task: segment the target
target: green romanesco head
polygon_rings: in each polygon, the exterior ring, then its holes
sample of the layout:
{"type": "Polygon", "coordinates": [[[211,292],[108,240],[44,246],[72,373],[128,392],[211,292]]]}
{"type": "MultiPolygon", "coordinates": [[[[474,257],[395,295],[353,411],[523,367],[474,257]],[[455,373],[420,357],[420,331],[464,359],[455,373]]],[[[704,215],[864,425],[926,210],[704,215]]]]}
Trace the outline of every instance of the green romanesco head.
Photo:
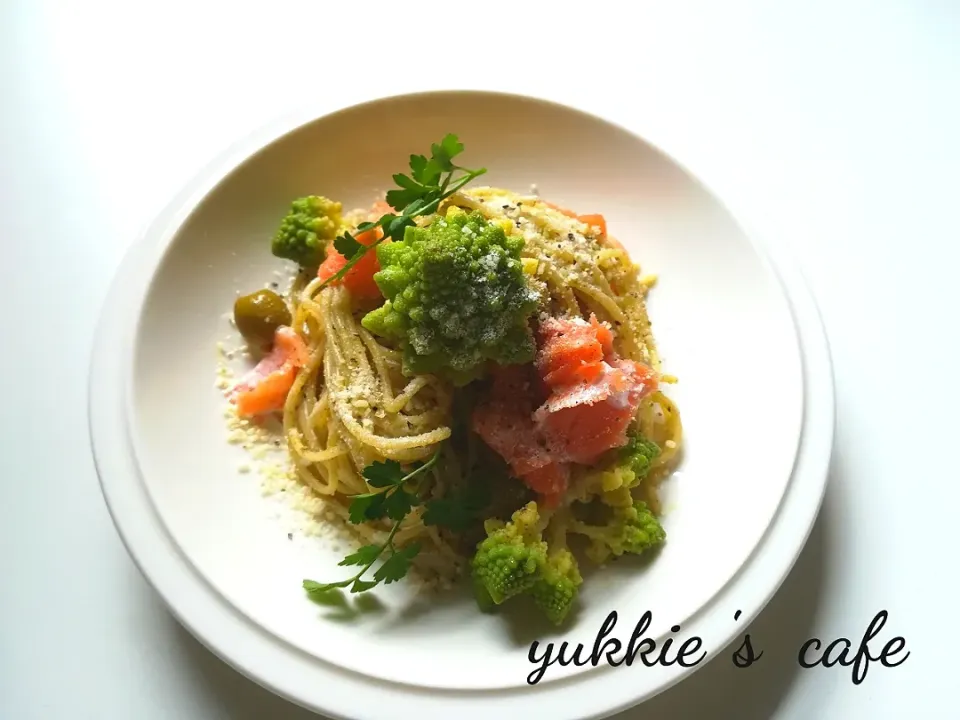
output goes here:
{"type": "Polygon", "coordinates": [[[649,549],[660,545],[666,540],[666,533],[659,520],[644,502],[636,502],[632,508],[625,508],[622,512],[624,527],[622,541],[625,552],[633,554],[639,554],[649,549]]]}
{"type": "Polygon", "coordinates": [[[509,522],[489,521],[485,523],[488,535],[478,546],[472,562],[472,573],[481,606],[502,604],[506,600],[529,590],[540,579],[543,567],[546,562],[547,546],[537,528],[540,518],[536,502],[531,502],[514,513],[509,522]]]}
{"type": "Polygon", "coordinates": [[[619,465],[634,475],[632,480],[625,484],[629,487],[633,487],[643,480],[649,471],[653,462],[659,455],[661,451],[658,445],[645,437],[635,430],[630,430],[628,442],[620,451],[619,465]]]}
{"type": "Polygon", "coordinates": [[[591,540],[586,553],[591,560],[599,564],[604,562],[612,556],[620,556],[626,553],[639,555],[649,549],[662,545],[666,539],[666,533],[659,520],[643,502],[637,502],[630,506],[614,508],[607,524],[602,526],[586,526],[582,532],[591,540]]]}
{"type": "Polygon", "coordinates": [[[408,227],[403,241],[383,244],[376,249],[381,270],[373,276],[387,302],[364,317],[361,324],[370,331],[383,337],[399,339],[404,348],[404,370],[409,374],[438,374],[460,386],[482,375],[488,363],[517,364],[533,361],[536,346],[527,320],[537,307],[537,295],[527,284],[521,263],[522,238],[506,234],[502,226],[488,222],[478,213],[467,213],[455,209],[426,227],[408,227]]]}
{"type": "Polygon", "coordinates": [[[628,431],[628,441],[624,446],[608,452],[599,467],[588,472],[589,481],[583,485],[594,491],[606,494],[623,489],[629,489],[639,485],[649,472],[653,462],[661,451],[657,444],[647,439],[636,430],[632,429],[628,431]]]}
{"type": "Polygon", "coordinates": [[[542,570],[541,575],[530,590],[535,603],[553,624],[560,625],[566,619],[583,581],[575,558],[569,550],[565,549],[550,555],[542,570]]]}
{"type": "Polygon", "coordinates": [[[320,196],[306,196],[293,201],[287,214],[282,221],[272,240],[272,252],[275,256],[295,261],[301,266],[307,268],[315,268],[324,260],[327,246],[343,228],[342,211],[342,204],[320,196]]]}

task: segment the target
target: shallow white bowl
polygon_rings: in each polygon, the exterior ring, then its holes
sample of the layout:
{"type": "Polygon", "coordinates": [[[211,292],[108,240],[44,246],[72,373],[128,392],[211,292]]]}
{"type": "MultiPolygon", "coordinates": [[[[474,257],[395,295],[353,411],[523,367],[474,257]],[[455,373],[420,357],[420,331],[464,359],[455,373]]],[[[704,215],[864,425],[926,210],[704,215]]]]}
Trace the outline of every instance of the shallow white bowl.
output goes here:
{"type": "Polygon", "coordinates": [[[708,654],[717,652],[762,608],[799,554],[822,498],[833,430],[832,382],[826,345],[813,304],[789,266],[774,262],[702,185],[670,158],[622,127],[557,104],[500,94],[456,92],[401,96],[356,106],[306,122],[292,119],[256,134],[209,167],[155,222],[130,254],[114,286],[99,333],[91,381],[91,431],[105,497],[130,553],[182,622],[222,657],[259,682],[309,708],[343,718],[489,716],[492,706],[510,702],[510,717],[549,708],[553,718],[599,717],[652,696],[690,671],[683,668],[552,667],[534,688],[527,684],[531,640],[591,644],[610,611],[621,616],[614,635],[627,643],[634,624],[647,609],[653,614],[647,637],[702,637],[708,654]],[[239,474],[240,451],[225,442],[222,395],[213,387],[217,343],[236,294],[261,287],[282,264],[269,255],[269,237],[291,199],[311,192],[336,197],[348,207],[366,205],[391,185],[391,175],[447,132],[456,132],[467,147],[461,164],[489,168],[483,183],[525,191],[534,183],[545,198],[582,212],[600,212],[643,269],[661,276],[649,306],[665,369],[681,380],[668,390],[684,420],[686,449],[680,471],[664,486],[668,543],[651,564],[609,567],[587,578],[577,613],[560,633],[514,613],[480,615],[466,592],[453,593],[447,602],[426,604],[403,584],[376,589],[378,608],[349,618],[317,607],[299,589],[302,578],[339,579],[342,553],[317,538],[290,543],[291,520],[261,496],[256,476],[239,474]]]}

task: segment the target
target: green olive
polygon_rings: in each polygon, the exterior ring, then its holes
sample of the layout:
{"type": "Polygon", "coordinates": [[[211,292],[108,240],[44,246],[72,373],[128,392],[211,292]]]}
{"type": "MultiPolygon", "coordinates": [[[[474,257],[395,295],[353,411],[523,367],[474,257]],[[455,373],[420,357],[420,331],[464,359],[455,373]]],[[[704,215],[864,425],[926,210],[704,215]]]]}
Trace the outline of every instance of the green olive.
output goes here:
{"type": "Polygon", "coordinates": [[[291,324],[292,320],[290,312],[286,304],[280,296],[270,290],[262,289],[247,295],[237,298],[234,307],[234,320],[238,329],[248,342],[268,345],[272,343],[276,331],[278,327],[291,324]]]}

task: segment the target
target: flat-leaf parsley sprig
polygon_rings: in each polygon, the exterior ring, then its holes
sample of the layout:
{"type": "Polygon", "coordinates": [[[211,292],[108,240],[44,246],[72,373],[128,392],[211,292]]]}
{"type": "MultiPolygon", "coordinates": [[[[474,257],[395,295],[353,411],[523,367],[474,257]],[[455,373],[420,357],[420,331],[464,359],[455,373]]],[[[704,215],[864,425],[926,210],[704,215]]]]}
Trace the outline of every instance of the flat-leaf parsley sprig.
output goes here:
{"type": "Polygon", "coordinates": [[[415,225],[414,218],[435,213],[442,202],[477,177],[486,173],[486,168],[468,169],[454,163],[453,159],[465,149],[455,134],[447,134],[440,142],[431,144],[431,155],[429,159],[424,155],[410,155],[410,174],[396,174],[392,177],[398,188],[386,192],[386,202],[400,214],[387,213],[374,222],[364,222],[359,224],[356,231],[362,233],[381,227],[383,231],[382,237],[368,245],[361,244],[351,232],[345,232],[334,239],[334,248],[349,261],[335,274],[321,284],[321,288],[344,277],[351,268],[368,252],[372,251],[388,237],[398,242],[403,239],[406,228],[415,225]]]}
{"type": "Polygon", "coordinates": [[[476,483],[457,493],[424,502],[418,492],[408,487],[409,481],[434,466],[440,457],[441,447],[426,462],[416,464],[406,473],[397,461],[374,462],[363,469],[363,476],[375,491],[352,496],[349,508],[349,521],[354,524],[387,518],[394,522],[383,544],[369,544],[346,556],[338,566],[356,566],[361,568],[355,575],[334,583],[321,583],[311,580],[303,580],[303,588],[312,596],[318,597],[332,590],[349,587],[351,593],[362,593],[382,583],[389,584],[405,577],[413,560],[421,550],[421,544],[415,541],[401,548],[394,546],[394,538],[402,522],[414,507],[424,505],[423,524],[445,527],[454,532],[462,532],[484,507],[489,500],[489,489],[483,483],[476,483]],[[363,579],[367,572],[385,554],[383,564],[374,572],[372,580],[363,579]]]}
{"type": "Polygon", "coordinates": [[[383,544],[369,544],[348,555],[340,562],[338,566],[359,566],[360,570],[354,575],[339,582],[321,583],[311,580],[303,580],[303,587],[309,594],[322,594],[338,588],[349,588],[353,594],[369,590],[381,583],[388,584],[401,579],[407,574],[411,562],[421,549],[420,543],[415,541],[399,549],[394,544],[394,538],[403,520],[413,508],[420,504],[420,496],[406,487],[408,482],[434,465],[440,454],[439,448],[426,462],[415,465],[411,471],[405,473],[399,463],[393,460],[372,463],[364,469],[363,474],[367,481],[376,491],[352,496],[349,511],[350,522],[357,524],[386,517],[395,522],[383,544]],[[374,572],[372,580],[365,580],[364,576],[385,553],[386,557],[381,566],[374,572]]]}

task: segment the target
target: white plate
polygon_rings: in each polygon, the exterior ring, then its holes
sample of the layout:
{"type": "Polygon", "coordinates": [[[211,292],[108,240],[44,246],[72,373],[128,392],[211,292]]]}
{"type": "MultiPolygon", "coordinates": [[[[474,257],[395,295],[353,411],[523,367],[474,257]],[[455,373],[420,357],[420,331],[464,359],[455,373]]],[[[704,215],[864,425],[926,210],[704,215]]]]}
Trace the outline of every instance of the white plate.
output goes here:
{"type": "Polygon", "coordinates": [[[806,539],[822,498],[833,435],[833,390],[827,345],[812,301],[790,265],[775,262],[712,195],[675,161],[621,127],[560,105],[500,94],[456,92],[402,96],[359,105],[307,122],[294,118],[255,134],[209,166],[157,219],[127,258],[110,295],[97,339],[91,378],[91,433],[104,494],[121,536],[138,565],[181,621],[212,650],[259,683],[307,707],[337,718],[486,716],[507,702],[510,716],[546,711],[554,718],[601,717],[654,695],[690,671],[680,667],[553,666],[534,688],[527,684],[531,640],[591,644],[606,615],[615,609],[621,618],[613,634],[625,643],[644,610],[654,615],[647,636],[703,637],[706,651],[716,653],[761,609],[785,576],[806,539]],[[587,578],[576,617],[559,633],[513,614],[482,615],[463,592],[440,604],[424,605],[403,583],[375,591],[383,607],[344,623],[307,600],[299,587],[302,578],[338,579],[339,552],[321,540],[289,543],[287,519],[260,495],[256,476],[239,474],[240,452],[225,442],[222,395],[213,387],[217,343],[236,292],[260,288],[276,268],[267,239],[292,198],[313,192],[338,198],[348,207],[369,204],[413,154],[448,132],[456,132],[467,145],[462,164],[489,168],[484,183],[526,191],[533,182],[544,197],[582,212],[599,212],[645,270],[661,275],[649,306],[666,369],[681,379],[670,391],[685,423],[686,451],[680,470],[665,486],[667,546],[645,569],[612,567],[587,578]]]}

